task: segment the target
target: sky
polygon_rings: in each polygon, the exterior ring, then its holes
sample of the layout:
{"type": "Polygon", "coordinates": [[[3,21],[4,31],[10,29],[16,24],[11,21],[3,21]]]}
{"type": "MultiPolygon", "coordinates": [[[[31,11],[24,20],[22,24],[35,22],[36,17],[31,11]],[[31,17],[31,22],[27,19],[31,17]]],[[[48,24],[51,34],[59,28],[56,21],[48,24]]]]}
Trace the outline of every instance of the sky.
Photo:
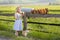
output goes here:
{"type": "Polygon", "coordinates": [[[0,0],[0,4],[4,3],[2,4],[7,3],[21,3],[19,4],[24,3],[43,3],[52,2],[50,3],[55,2],[60,2],[59,0],[0,0]]]}

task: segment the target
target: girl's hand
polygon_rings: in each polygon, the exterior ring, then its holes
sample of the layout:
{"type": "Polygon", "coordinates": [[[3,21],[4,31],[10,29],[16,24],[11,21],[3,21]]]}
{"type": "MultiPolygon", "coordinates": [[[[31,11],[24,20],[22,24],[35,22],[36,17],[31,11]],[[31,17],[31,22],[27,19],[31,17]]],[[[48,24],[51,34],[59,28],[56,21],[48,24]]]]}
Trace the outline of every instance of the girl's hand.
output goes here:
{"type": "Polygon", "coordinates": [[[24,12],[23,11],[22,16],[24,16],[24,12]]]}

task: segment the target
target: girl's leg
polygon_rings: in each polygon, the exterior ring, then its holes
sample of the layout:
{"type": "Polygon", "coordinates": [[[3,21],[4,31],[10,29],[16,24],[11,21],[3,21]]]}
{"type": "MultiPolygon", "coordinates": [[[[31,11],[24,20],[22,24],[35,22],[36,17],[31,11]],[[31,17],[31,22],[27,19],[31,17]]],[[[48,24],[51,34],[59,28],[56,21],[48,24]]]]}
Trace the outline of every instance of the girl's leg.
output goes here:
{"type": "Polygon", "coordinates": [[[27,36],[27,32],[26,31],[22,31],[22,35],[26,37],[27,36]]]}
{"type": "Polygon", "coordinates": [[[15,35],[18,36],[18,31],[15,31],[15,35]]]}

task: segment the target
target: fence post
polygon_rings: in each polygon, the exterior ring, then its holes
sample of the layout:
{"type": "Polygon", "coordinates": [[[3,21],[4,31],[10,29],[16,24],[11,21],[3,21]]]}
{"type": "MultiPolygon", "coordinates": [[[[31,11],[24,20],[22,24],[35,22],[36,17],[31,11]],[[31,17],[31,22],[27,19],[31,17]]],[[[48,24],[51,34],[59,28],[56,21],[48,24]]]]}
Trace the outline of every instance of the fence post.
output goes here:
{"type": "Polygon", "coordinates": [[[24,13],[23,22],[24,20],[23,24],[24,22],[24,26],[23,30],[27,30],[27,22],[26,13],[24,13]]]}

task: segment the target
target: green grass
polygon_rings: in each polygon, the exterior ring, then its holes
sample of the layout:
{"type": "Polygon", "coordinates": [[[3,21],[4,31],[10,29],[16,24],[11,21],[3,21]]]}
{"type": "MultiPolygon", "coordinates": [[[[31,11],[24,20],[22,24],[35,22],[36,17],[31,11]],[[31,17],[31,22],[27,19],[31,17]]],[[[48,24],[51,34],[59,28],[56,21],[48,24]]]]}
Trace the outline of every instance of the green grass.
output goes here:
{"type": "Polygon", "coordinates": [[[59,24],[60,22],[60,18],[51,17],[49,18],[45,18],[39,17],[41,18],[31,18],[27,21],[31,22],[35,22],[46,23],[50,23],[59,24]],[[32,19],[32,20],[31,21],[31,19],[32,19]],[[36,20],[37,20],[37,21],[36,22],[36,20]]]}
{"type": "MultiPolygon", "coordinates": [[[[29,22],[33,22],[46,23],[44,24],[36,24],[28,23],[27,27],[28,26],[27,28],[29,29],[33,29],[29,31],[31,32],[29,32],[27,37],[23,37],[23,36],[16,37],[14,34],[13,28],[14,22],[11,22],[15,20],[13,16],[0,16],[0,35],[3,36],[11,38],[15,40],[60,40],[60,33],[59,29],[60,31],[60,26],[56,25],[58,26],[54,25],[48,25],[51,24],[60,24],[60,18],[53,18],[55,17],[47,18],[41,18],[43,17],[37,18],[31,18],[26,20],[29,22]],[[49,24],[46,24],[47,23],[49,24]]],[[[0,12],[4,14],[8,14],[9,13],[10,14],[15,12],[15,8],[17,7],[13,6],[0,6],[0,12]]],[[[38,8],[46,8],[46,7],[50,10],[60,10],[60,6],[34,6],[36,7],[32,6],[22,6],[25,7],[29,7],[33,8],[33,7],[37,9],[38,8]]],[[[49,11],[49,14],[56,14],[54,13],[58,14],[56,13],[60,14],[60,11],[54,11],[56,12],[52,11],[49,11]]]]}
{"type": "MultiPolygon", "coordinates": [[[[23,5],[25,6],[21,6],[24,7],[33,8],[37,9],[48,8],[49,12],[47,13],[50,14],[60,14],[60,11],[56,12],[58,11],[49,11],[51,10],[60,10],[60,5],[57,6],[57,5],[52,6],[54,5],[42,6],[39,5],[35,6],[37,5],[29,6],[23,5]]],[[[17,6],[0,6],[0,12],[4,14],[7,13],[12,14],[10,13],[15,13],[15,10],[17,6]]]]}
{"type": "MultiPolygon", "coordinates": [[[[32,40],[34,38],[30,38],[22,36],[17,37],[13,34],[15,34],[13,28],[14,23],[12,22],[7,23],[7,21],[5,22],[6,21],[1,21],[0,24],[0,36],[8,37],[9,38],[13,40],[32,40]]],[[[21,34],[20,33],[20,35],[21,35],[21,34]]]]}
{"type": "Polygon", "coordinates": [[[34,38],[39,38],[43,40],[59,40],[60,39],[60,35],[51,33],[46,33],[33,31],[30,33],[30,37],[31,36],[34,38]]]}
{"type": "MultiPolygon", "coordinates": [[[[25,38],[27,39],[23,39],[26,37],[21,36],[18,38],[16,38],[16,40],[20,40],[18,39],[25,40],[30,40],[28,39],[33,40],[31,39],[36,40],[34,39],[38,40],[42,39],[43,40],[53,40],[51,39],[56,40],[56,39],[59,40],[60,36],[60,30],[59,32],[60,28],[59,26],[50,25],[38,24],[32,24],[28,23],[28,29],[33,29],[28,33],[28,37],[25,38]],[[36,30],[37,30],[37,31],[36,32],[36,30]],[[40,32],[39,33],[39,31],[40,31],[40,32]],[[47,32],[47,33],[46,34],[46,32],[47,32]],[[47,36],[46,37],[46,35],[47,35],[47,36]]],[[[1,31],[0,35],[6,36],[7,38],[7,36],[15,39],[15,34],[14,36],[14,31],[12,31],[14,23],[15,22],[5,21],[0,20],[0,31],[1,31]]],[[[27,20],[30,22],[36,22],[45,23],[58,24],[60,23],[60,18],[31,18],[27,20]]],[[[7,17],[1,16],[0,15],[0,19],[9,20],[14,20],[14,17],[10,16],[12,17],[9,17],[5,16],[7,17]]]]}

